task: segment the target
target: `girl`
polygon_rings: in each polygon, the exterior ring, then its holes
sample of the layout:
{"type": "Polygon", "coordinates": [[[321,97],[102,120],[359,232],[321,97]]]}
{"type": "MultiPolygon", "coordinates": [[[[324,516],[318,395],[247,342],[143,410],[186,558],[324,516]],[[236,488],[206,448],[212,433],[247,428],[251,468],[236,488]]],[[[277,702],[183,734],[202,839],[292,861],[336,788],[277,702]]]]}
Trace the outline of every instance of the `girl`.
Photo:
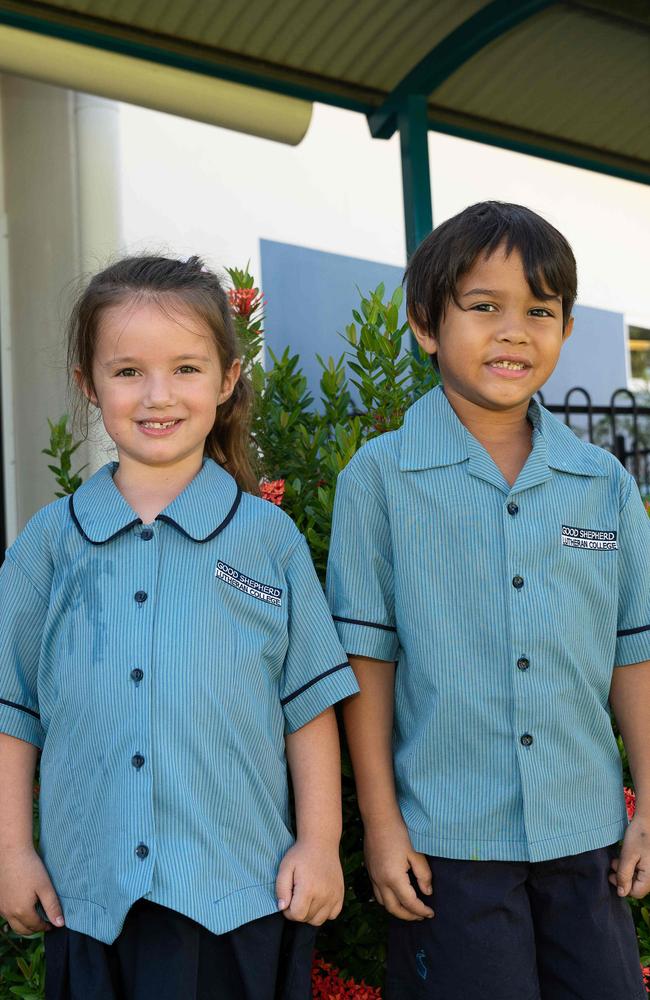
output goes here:
{"type": "Polygon", "coordinates": [[[18,934],[46,929],[47,1000],[188,1000],[207,997],[228,1000],[306,1000],[308,996],[314,927],[340,912],[343,888],[338,852],[341,819],[338,743],[333,704],[358,690],[335,632],[303,538],[282,510],[258,498],[248,455],[250,391],[242,372],[227,298],[217,279],[195,256],[186,262],[158,257],[130,257],[94,277],[73,310],[69,340],[71,372],[86,400],[97,408],[119,455],[74,493],[40,510],[9,550],[0,574],[0,912],[18,934]],[[41,857],[32,847],[31,792],[38,749],[41,753],[41,857]],[[298,837],[290,832],[286,761],[291,769],[298,837]]]}

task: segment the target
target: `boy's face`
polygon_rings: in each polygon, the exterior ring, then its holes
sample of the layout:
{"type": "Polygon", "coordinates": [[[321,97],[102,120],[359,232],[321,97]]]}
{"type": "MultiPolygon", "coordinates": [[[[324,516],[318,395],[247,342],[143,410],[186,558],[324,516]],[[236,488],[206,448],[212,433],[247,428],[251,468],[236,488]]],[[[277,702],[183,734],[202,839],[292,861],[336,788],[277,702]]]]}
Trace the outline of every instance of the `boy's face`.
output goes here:
{"type": "Polygon", "coordinates": [[[572,332],[573,318],[563,330],[562,299],[549,291],[550,299],[536,299],[528,284],[519,252],[513,251],[508,257],[500,246],[490,257],[480,256],[469,271],[458,281],[457,296],[459,306],[453,300],[448,305],[436,336],[414,327],[414,332],[422,348],[429,354],[436,354],[446,394],[460,403],[464,401],[490,411],[510,411],[527,407],[529,399],[546,381],[556,366],[563,342],[572,332]]]}

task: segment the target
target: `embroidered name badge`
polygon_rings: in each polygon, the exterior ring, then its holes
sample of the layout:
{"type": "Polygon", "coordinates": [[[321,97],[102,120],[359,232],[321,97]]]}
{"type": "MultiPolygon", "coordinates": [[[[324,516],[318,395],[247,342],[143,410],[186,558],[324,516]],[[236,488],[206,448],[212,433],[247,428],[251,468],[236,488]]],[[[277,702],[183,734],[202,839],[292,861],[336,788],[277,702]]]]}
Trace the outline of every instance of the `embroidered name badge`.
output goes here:
{"type": "Polygon", "coordinates": [[[562,545],[569,547],[596,550],[613,550],[618,549],[617,532],[611,531],[580,528],[562,525],[562,545]]]}
{"type": "Polygon", "coordinates": [[[215,577],[256,599],[279,607],[282,606],[282,590],[255,580],[238,571],[222,561],[218,561],[215,570],[215,577]]]}

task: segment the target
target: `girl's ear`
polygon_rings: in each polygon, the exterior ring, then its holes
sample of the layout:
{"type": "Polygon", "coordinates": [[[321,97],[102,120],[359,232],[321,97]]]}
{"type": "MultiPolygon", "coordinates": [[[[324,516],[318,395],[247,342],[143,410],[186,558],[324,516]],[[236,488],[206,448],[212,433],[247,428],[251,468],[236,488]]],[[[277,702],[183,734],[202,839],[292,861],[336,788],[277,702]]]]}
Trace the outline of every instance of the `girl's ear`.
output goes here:
{"type": "Polygon", "coordinates": [[[414,335],[419,345],[424,352],[429,355],[433,355],[437,353],[438,347],[438,343],[437,338],[428,331],[421,327],[415,320],[413,316],[409,313],[407,318],[414,335]]]}
{"type": "Polygon", "coordinates": [[[218,398],[218,405],[222,405],[230,398],[239,379],[241,374],[241,359],[235,359],[228,369],[225,370],[222,376],[221,385],[218,398]]]}
{"type": "Polygon", "coordinates": [[[79,366],[75,366],[73,373],[74,378],[78,388],[94,406],[99,407],[99,405],[97,397],[92,386],[88,385],[79,366]]]}

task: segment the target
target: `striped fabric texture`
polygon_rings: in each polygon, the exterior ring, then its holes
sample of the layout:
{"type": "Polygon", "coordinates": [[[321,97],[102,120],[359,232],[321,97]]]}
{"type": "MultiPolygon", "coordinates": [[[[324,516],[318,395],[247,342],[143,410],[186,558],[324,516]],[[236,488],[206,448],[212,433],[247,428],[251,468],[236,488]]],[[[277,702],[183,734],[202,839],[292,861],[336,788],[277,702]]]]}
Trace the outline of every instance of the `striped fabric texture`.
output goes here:
{"type": "Polygon", "coordinates": [[[0,730],[41,747],[41,849],[70,927],[108,943],[114,940],[132,903],[143,896],[191,917],[217,934],[277,910],[274,886],[279,861],[294,840],[290,829],[284,737],[357,689],[303,539],[290,519],[274,505],[239,491],[232,477],[209,459],[192,482],[152,524],[144,527],[113,484],[114,466],[107,465],[74,493],[37,513],[9,551],[0,573],[0,730]]]}
{"type": "Polygon", "coordinates": [[[432,855],[464,859],[541,861],[606,846],[621,837],[627,824],[620,761],[611,726],[608,699],[613,669],[650,659],[650,524],[634,481],[611,455],[582,441],[534,401],[529,405],[534,448],[512,489],[486,451],[460,422],[439,387],[411,406],[402,428],[366,443],[338,479],[328,577],[328,598],[347,654],[396,661],[394,756],[400,806],[415,848],[432,855]]]}

